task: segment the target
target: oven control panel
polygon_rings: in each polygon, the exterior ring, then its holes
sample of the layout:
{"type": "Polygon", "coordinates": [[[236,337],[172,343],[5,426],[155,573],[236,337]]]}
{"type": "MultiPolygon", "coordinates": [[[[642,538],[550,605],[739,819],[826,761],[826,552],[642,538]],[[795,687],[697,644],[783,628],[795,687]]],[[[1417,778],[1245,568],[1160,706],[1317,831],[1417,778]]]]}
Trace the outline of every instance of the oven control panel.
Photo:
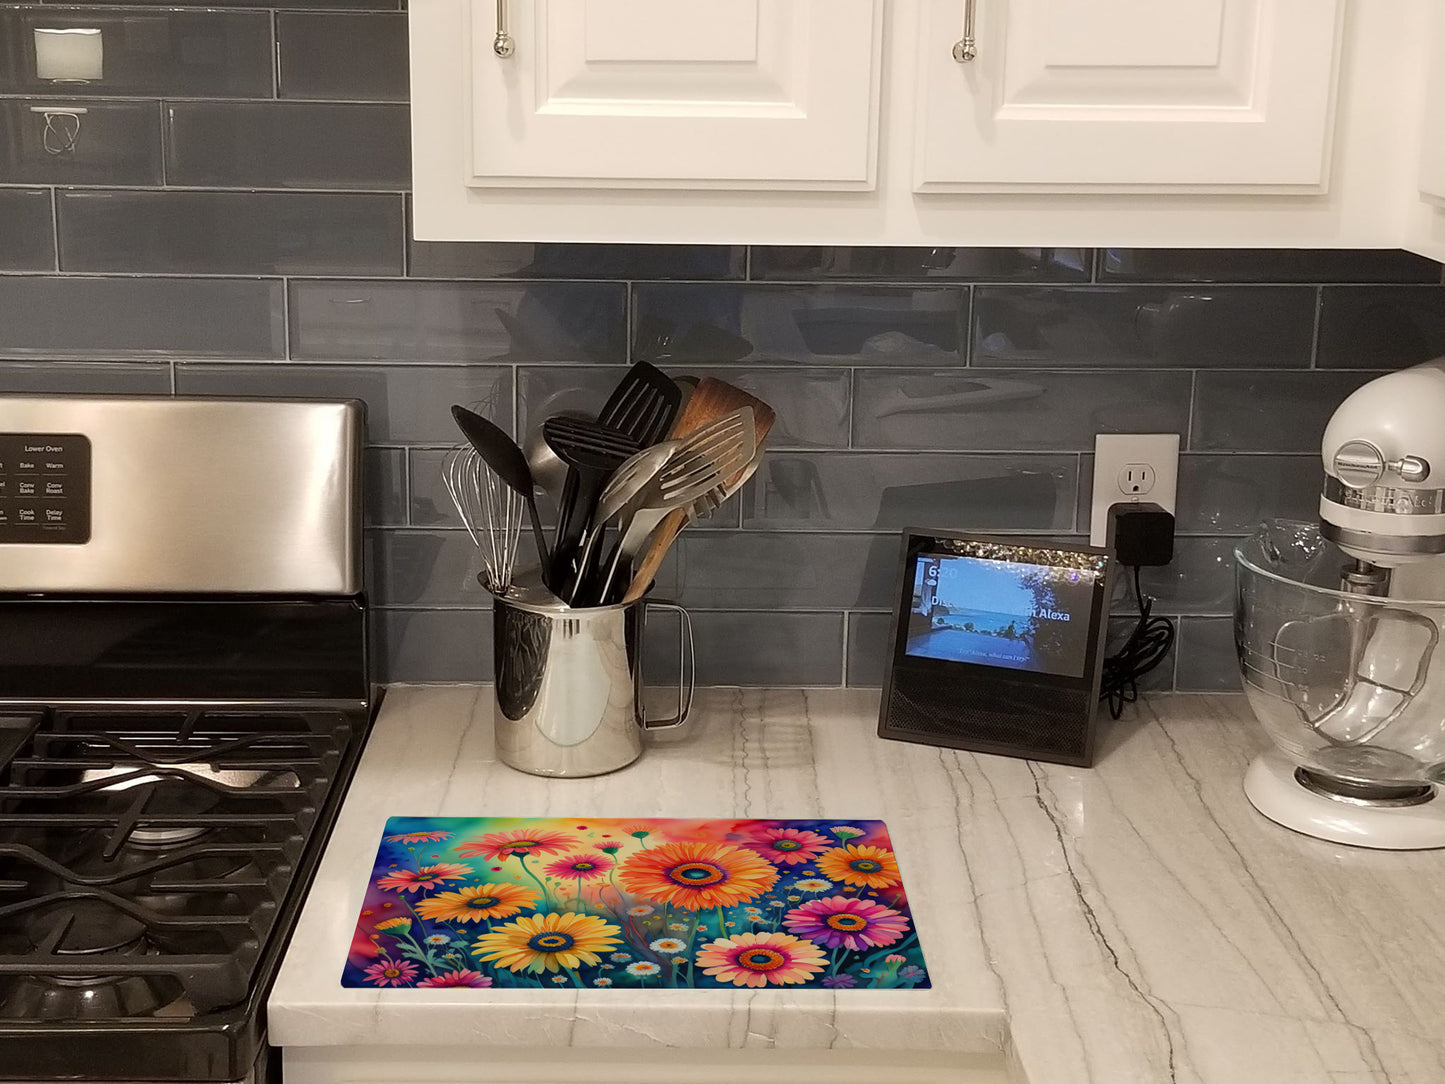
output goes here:
{"type": "Polygon", "coordinates": [[[91,525],[91,443],[84,435],[69,433],[0,433],[0,543],[82,544],[89,540],[91,525]]]}

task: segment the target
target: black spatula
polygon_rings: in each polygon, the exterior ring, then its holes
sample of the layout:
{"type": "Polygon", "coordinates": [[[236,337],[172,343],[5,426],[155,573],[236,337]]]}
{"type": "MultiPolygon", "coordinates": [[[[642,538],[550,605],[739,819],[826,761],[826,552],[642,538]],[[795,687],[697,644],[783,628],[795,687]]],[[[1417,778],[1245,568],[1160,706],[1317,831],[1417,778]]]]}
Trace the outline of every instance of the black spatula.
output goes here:
{"type": "Polygon", "coordinates": [[[599,423],[633,438],[640,447],[646,447],[664,438],[669,432],[681,406],[684,393],[677,383],[656,367],[646,362],[637,362],[629,370],[614,390],[598,415],[599,423]]]}
{"type": "Polygon", "coordinates": [[[630,436],[591,420],[553,416],[543,423],[543,434],[547,444],[568,469],[554,542],[550,582],[560,585],[569,581],[577,574],[573,566],[579,544],[601,492],[614,471],[640,448],[638,442],[630,436]]]}

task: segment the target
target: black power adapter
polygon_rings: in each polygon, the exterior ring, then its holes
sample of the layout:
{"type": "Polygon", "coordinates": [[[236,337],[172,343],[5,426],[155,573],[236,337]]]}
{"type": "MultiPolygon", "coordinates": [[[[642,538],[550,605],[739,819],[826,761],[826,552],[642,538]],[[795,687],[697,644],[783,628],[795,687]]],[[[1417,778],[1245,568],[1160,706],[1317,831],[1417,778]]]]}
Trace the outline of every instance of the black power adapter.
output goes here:
{"type": "Polygon", "coordinates": [[[1125,704],[1135,702],[1138,694],[1137,682],[1145,674],[1159,665],[1168,654],[1175,639],[1174,625],[1167,618],[1152,616],[1153,599],[1143,595],[1140,579],[1140,567],[1168,565],[1173,558],[1174,516],[1157,504],[1150,502],[1121,502],[1110,506],[1105,544],[1113,553],[1118,564],[1132,568],[1132,584],[1139,613],[1138,620],[1127,640],[1117,651],[1104,659],[1100,697],[1108,703],[1112,717],[1119,718],[1125,704]]]}
{"type": "Polygon", "coordinates": [[[1111,506],[1108,511],[1106,545],[1113,553],[1118,563],[1127,567],[1154,566],[1168,565],[1172,560],[1174,540],[1174,516],[1154,502],[1121,502],[1111,506]]]}

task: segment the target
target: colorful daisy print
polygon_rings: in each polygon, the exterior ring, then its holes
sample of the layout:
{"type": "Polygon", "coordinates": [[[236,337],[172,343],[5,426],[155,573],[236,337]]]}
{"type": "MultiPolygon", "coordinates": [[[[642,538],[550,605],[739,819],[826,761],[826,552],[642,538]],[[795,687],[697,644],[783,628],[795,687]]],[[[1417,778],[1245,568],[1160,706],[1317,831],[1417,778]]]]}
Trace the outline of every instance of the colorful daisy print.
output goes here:
{"type": "Polygon", "coordinates": [[[472,969],[457,969],[423,979],[416,984],[418,987],[431,988],[487,988],[493,986],[493,979],[472,969]]]}
{"type": "Polygon", "coordinates": [[[846,999],[848,990],[913,989],[930,986],[928,970],[887,828],[880,821],[500,818],[392,817],[385,826],[360,905],[342,976],[343,986],[372,989],[541,990],[628,990],[641,997],[657,989],[820,989],[846,999]]]}
{"type": "Polygon", "coordinates": [[[779,874],[774,866],[752,851],[721,843],[686,842],[661,844],[650,850],[630,855],[618,868],[618,879],[625,889],[689,911],[731,906],[757,898],[778,882],[779,874]]]}
{"type": "Polygon", "coordinates": [[[879,846],[846,844],[827,852],[817,860],[818,871],[825,877],[851,885],[877,889],[890,887],[901,883],[896,860],[891,852],[879,846]]]}
{"type": "Polygon", "coordinates": [[[705,973],[737,986],[761,988],[770,985],[796,985],[807,981],[823,971],[828,962],[817,945],[789,934],[769,932],[765,933],[746,933],[716,940],[704,946],[698,953],[696,963],[705,973]]]}
{"type": "Polygon", "coordinates": [[[835,896],[803,904],[789,912],[783,919],[783,924],[790,932],[830,948],[844,947],[853,950],[892,945],[900,939],[908,929],[908,921],[896,910],[854,897],[835,896]]]}
{"type": "Polygon", "coordinates": [[[495,963],[512,971],[555,972],[562,968],[573,971],[583,963],[593,965],[600,963],[600,953],[607,951],[620,941],[618,927],[598,917],[572,912],[552,912],[540,916],[524,917],[480,937],[473,944],[472,952],[480,960],[495,963]]]}
{"type": "Polygon", "coordinates": [[[518,885],[505,883],[488,883],[479,885],[462,887],[455,891],[441,892],[416,904],[418,917],[446,922],[478,923],[486,920],[511,917],[533,907],[539,897],[537,892],[518,885]]]}

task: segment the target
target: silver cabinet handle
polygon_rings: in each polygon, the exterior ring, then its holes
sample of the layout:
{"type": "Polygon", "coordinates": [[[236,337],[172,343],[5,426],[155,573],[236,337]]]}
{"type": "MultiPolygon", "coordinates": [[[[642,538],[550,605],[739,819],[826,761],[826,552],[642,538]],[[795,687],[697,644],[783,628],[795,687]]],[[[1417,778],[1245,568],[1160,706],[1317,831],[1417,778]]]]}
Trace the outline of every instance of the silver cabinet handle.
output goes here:
{"type": "Polygon", "coordinates": [[[493,49],[496,56],[504,59],[512,56],[515,51],[515,43],[508,29],[508,15],[507,0],[497,0],[496,9],[496,33],[493,44],[493,49]]]}
{"type": "Polygon", "coordinates": [[[965,0],[963,35],[961,39],[955,42],[952,47],[952,55],[954,60],[960,63],[970,62],[977,57],[977,49],[975,35],[975,12],[976,0],[965,0]]]}

